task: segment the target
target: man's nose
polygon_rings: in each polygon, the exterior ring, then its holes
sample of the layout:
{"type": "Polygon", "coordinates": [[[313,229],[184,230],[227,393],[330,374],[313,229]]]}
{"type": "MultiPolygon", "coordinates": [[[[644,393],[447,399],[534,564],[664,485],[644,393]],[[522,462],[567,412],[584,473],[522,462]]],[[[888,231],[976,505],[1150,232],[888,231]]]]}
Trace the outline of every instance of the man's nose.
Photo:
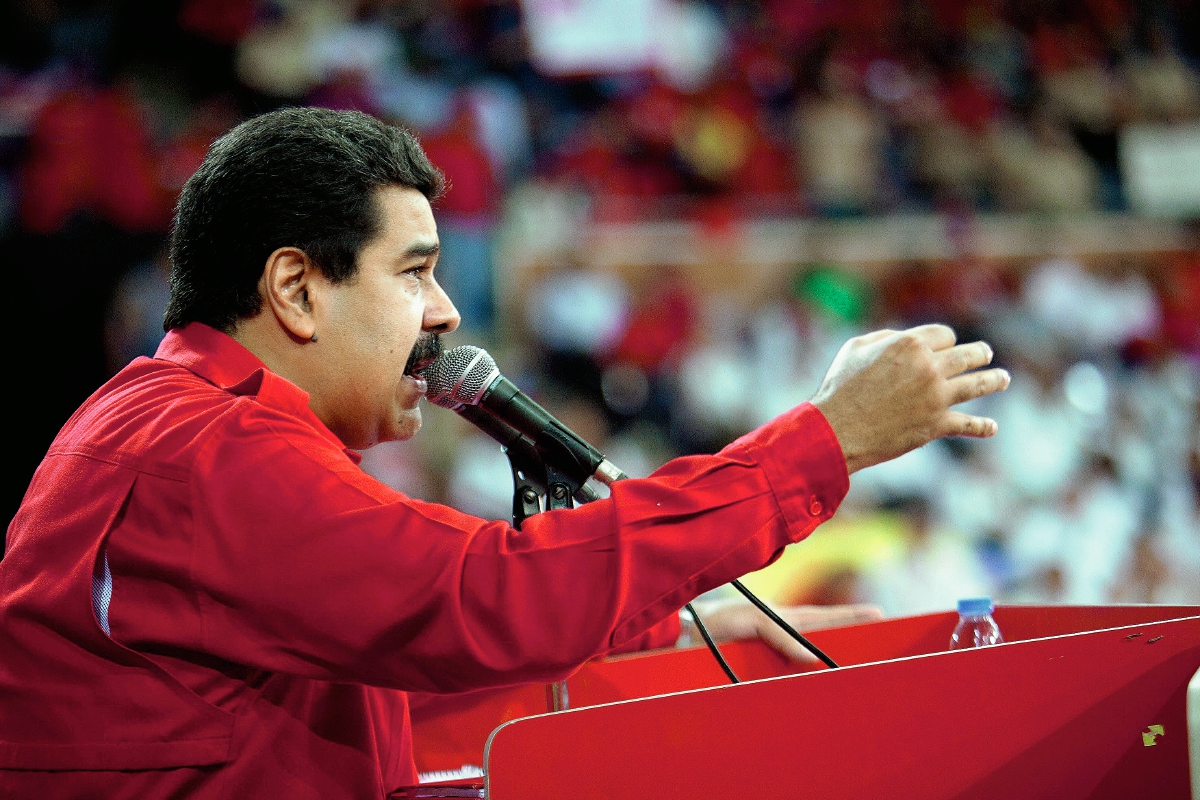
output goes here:
{"type": "Polygon", "coordinates": [[[439,284],[435,284],[433,297],[425,309],[423,329],[427,331],[440,334],[452,332],[458,327],[461,321],[460,315],[450,298],[439,284]]]}

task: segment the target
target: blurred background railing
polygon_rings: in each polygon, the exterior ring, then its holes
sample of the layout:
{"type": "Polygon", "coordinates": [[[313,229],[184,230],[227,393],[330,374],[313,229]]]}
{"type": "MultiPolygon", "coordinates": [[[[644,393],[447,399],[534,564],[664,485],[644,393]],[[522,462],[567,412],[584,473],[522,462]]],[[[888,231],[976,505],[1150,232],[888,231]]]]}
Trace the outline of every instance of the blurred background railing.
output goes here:
{"type": "MultiPolygon", "coordinates": [[[[251,114],[292,103],[361,109],[415,130],[452,184],[436,213],[445,256],[439,272],[465,318],[453,341],[487,345],[505,371],[630,472],[643,475],[676,454],[710,450],[813,393],[835,350],[846,337],[874,327],[948,321],[965,337],[987,337],[1015,378],[1008,393],[978,405],[1002,425],[996,440],[941,442],[856,476],[839,517],[750,583],[774,599],[818,602],[869,599],[895,614],[950,608],[957,597],[988,592],[1003,601],[1200,603],[1200,261],[1195,222],[1200,216],[1200,9],[1188,0],[720,0],[458,1],[234,0],[14,0],[0,8],[0,260],[6,269],[11,414],[5,504],[10,517],[53,434],[85,397],[132,357],[155,350],[168,289],[163,249],[174,198],[214,137],[251,114]]],[[[510,485],[503,456],[453,416],[430,408],[421,437],[368,451],[363,468],[405,492],[497,518],[507,515],[510,485]]]]}

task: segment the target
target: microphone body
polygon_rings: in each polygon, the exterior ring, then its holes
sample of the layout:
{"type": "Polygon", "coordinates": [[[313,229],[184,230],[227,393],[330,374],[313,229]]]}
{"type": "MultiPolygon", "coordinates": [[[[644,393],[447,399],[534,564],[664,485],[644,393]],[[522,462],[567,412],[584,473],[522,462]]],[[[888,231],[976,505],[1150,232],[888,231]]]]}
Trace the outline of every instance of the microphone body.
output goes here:
{"type": "Polygon", "coordinates": [[[479,421],[478,414],[464,413],[465,408],[480,408],[507,427],[530,439],[541,453],[560,471],[581,483],[591,477],[607,485],[627,476],[601,453],[501,375],[490,355],[480,348],[465,345],[451,349],[423,371],[428,386],[427,397],[433,403],[457,411],[505,445],[498,433],[504,434],[505,429],[479,421]]]}

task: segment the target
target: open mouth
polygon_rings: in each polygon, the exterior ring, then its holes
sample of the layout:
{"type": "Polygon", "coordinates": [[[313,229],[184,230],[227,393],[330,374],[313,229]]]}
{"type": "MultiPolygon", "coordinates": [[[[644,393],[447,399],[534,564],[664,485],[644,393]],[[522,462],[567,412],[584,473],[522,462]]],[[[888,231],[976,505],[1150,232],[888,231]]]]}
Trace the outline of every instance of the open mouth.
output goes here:
{"type": "Polygon", "coordinates": [[[405,367],[404,374],[417,378],[423,378],[424,371],[431,365],[440,358],[443,350],[442,342],[437,334],[422,334],[415,343],[405,367]]]}
{"type": "Polygon", "coordinates": [[[424,379],[424,371],[438,359],[426,359],[406,369],[405,374],[412,377],[424,379]]]}

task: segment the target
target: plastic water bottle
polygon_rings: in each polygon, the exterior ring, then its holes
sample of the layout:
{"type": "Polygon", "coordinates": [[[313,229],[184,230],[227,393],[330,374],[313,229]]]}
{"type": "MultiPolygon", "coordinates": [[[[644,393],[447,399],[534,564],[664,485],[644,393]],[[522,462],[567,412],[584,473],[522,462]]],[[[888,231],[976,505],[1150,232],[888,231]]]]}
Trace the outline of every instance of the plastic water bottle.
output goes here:
{"type": "Polygon", "coordinates": [[[957,606],[960,617],[951,638],[949,649],[954,650],[979,647],[1001,643],[1003,638],[997,625],[992,616],[994,605],[990,597],[959,599],[957,606]]]}

